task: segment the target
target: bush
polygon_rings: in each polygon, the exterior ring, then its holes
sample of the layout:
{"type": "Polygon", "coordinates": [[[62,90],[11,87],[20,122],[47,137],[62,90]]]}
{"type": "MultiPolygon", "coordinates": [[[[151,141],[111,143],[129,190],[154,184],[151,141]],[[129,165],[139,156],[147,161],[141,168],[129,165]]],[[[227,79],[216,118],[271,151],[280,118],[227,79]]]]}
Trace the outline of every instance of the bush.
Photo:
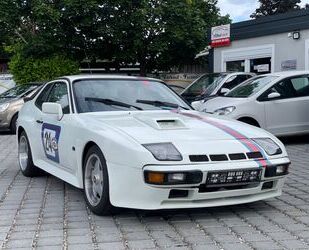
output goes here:
{"type": "Polygon", "coordinates": [[[79,74],[79,67],[78,63],[66,57],[57,55],[46,58],[35,59],[31,57],[25,58],[19,53],[16,53],[11,59],[9,65],[10,71],[13,75],[16,83],[20,84],[32,82],[41,82],[48,81],[64,75],[79,74]]]}

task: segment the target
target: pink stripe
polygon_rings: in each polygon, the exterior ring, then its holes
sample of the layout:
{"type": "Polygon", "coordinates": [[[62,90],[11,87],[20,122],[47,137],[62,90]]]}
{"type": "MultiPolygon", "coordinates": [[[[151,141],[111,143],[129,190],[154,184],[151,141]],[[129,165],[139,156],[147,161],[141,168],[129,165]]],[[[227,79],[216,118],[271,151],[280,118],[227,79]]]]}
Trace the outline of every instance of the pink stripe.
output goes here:
{"type": "MultiPolygon", "coordinates": [[[[197,119],[203,121],[216,127],[221,129],[232,136],[236,139],[242,142],[242,144],[246,145],[249,150],[251,150],[251,152],[260,152],[260,150],[251,140],[235,130],[227,126],[214,121],[212,121],[204,117],[201,117],[197,115],[191,114],[188,113],[188,114],[180,112],[177,110],[172,110],[172,112],[181,114],[182,115],[197,119]]],[[[255,161],[259,162],[262,167],[267,167],[267,161],[264,159],[258,159],[255,161]]]]}

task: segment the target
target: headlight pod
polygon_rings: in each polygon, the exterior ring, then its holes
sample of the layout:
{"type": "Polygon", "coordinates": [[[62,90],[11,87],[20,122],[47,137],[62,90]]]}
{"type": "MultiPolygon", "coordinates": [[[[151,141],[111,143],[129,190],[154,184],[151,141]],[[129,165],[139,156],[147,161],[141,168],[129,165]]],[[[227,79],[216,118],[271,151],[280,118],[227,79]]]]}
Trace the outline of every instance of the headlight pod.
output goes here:
{"type": "Polygon", "coordinates": [[[152,144],[145,144],[143,145],[147,150],[151,152],[156,159],[160,161],[180,161],[183,159],[182,156],[176,148],[172,143],[156,143],[152,144]]]}
{"type": "Polygon", "coordinates": [[[214,114],[219,115],[227,115],[233,112],[236,108],[235,106],[231,106],[227,107],[215,110],[214,113],[214,114]]]}
{"type": "Polygon", "coordinates": [[[0,113],[6,111],[8,109],[9,105],[9,103],[4,103],[6,104],[1,104],[0,107],[0,113]]]}
{"type": "Polygon", "coordinates": [[[281,148],[271,139],[269,138],[254,138],[256,139],[251,139],[255,142],[269,155],[271,156],[281,154],[282,152],[281,148]]]}

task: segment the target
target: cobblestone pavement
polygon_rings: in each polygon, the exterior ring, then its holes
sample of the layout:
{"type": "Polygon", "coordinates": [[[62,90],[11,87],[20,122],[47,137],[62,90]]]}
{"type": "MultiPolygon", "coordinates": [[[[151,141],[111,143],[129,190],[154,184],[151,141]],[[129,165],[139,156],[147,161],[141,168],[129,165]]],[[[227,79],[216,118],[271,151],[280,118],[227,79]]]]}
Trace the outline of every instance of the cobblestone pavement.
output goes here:
{"type": "Polygon", "coordinates": [[[30,179],[22,176],[18,168],[15,137],[4,132],[0,132],[0,247],[11,249],[90,249],[194,249],[233,249],[237,250],[250,249],[309,249],[309,184],[309,138],[300,138],[296,140],[286,140],[287,147],[293,164],[282,196],[278,198],[245,205],[206,209],[156,212],[149,212],[130,210],[124,210],[118,215],[107,217],[99,217],[93,214],[87,209],[81,191],[51,176],[30,179]]]}

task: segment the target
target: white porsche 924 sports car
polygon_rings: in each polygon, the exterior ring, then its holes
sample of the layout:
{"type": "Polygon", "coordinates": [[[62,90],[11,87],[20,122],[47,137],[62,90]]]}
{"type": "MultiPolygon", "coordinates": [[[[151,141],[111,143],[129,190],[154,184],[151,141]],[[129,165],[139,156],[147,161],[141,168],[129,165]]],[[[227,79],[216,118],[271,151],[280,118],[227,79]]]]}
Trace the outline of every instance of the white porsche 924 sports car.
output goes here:
{"type": "Polygon", "coordinates": [[[122,207],[155,210],[159,209],[209,207],[245,203],[280,196],[290,161],[283,144],[275,137],[261,129],[235,121],[223,120],[192,110],[184,101],[162,82],[154,79],[119,76],[96,76],[80,75],[59,78],[46,84],[33,100],[27,101],[19,114],[18,124],[19,162],[22,173],[29,177],[36,175],[43,170],[79,188],[84,189],[85,199],[92,211],[97,214],[109,214],[114,207],[122,207]]]}

